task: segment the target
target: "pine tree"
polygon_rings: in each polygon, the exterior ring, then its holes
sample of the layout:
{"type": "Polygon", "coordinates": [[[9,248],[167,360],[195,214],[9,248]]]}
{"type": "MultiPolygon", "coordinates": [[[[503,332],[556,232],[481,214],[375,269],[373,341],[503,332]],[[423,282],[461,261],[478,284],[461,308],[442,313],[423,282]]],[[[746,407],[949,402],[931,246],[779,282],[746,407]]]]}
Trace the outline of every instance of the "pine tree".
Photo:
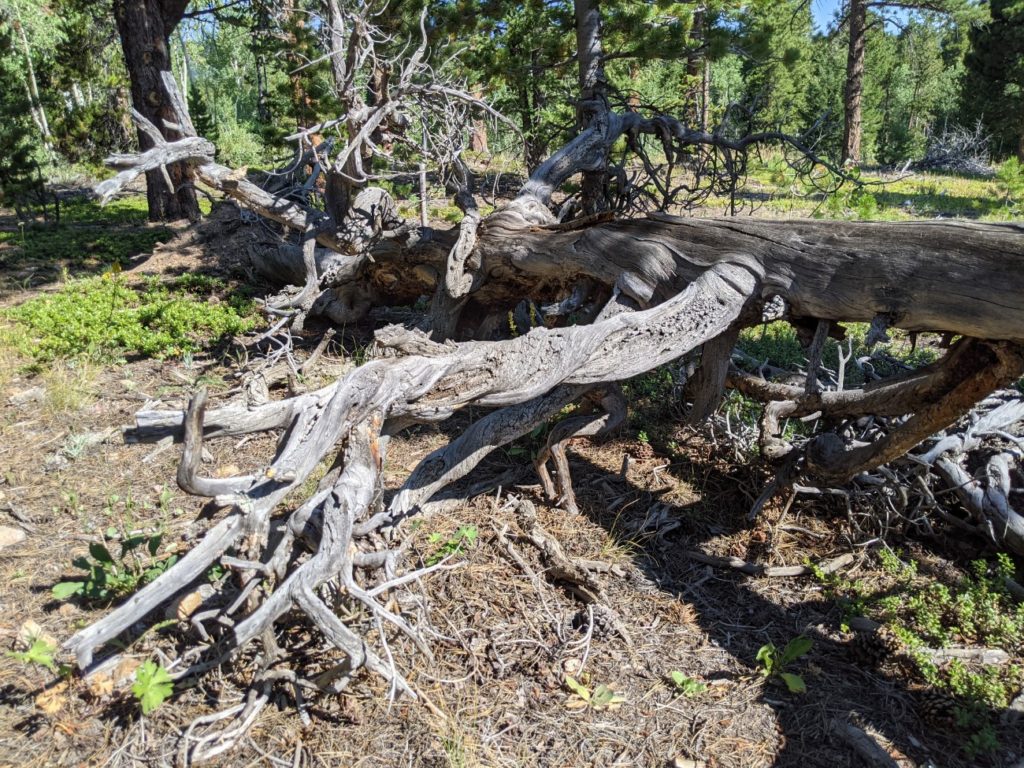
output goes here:
{"type": "Polygon", "coordinates": [[[17,63],[17,53],[11,27],[0,23],[0,205],[12,205],[20,209],[29,193],[35,190],[38,182],[37,167],[33,154],[40,141],[37,130],[30,117],[30,103],[20,78],[17,63]]]}
{"type": "Polygon", "coordinates": [[[785,0],[785,2],[758,3],[749,8],[744,38],[751,58],[746,61],[743,69],[747,85],[747,100],[756,106],[759,123],[791,133],[800,133],[803,126],[802,116],[807,114],[807,84],[811,75],[812,62],[806,55],[812,26],[810,5],[796,0],[785,0]]]}
{"type": "Polygon", "coordinates": [[[1024,162],[1024,0],[992,0],[989,7],[991,16],[989,22],[971,31],[971,49],[966,59],[967,74],[964,80],[963,103],[964,113],[982,121],[993,137],[997,154],[1006,155],[1014,153],[1024,162]]]}
{"type": "Polygon", "coordinates": [[[191,119],[198,135],[215,142],[218,137],[217,127],[211,114],[203,93],[196,83],[192,81],[189,86],[188,101],[191,119]]]}
{"type": "Polygon", "coordinates": [[[842,161],[857,164],[862,161],[862,143],[863,131],[866,61],[869,37],[880,32],[884,34],[887,12],[895,9],[904,12],[916,10],[926,12],[943,14],[960,23],[968,23],[977,16],[979,5],[968,0],[867,0],[848,0],[845,7],[844,22],[848,29],[848,50],[846,76],[844,91],[844,131],[842,161]]]}

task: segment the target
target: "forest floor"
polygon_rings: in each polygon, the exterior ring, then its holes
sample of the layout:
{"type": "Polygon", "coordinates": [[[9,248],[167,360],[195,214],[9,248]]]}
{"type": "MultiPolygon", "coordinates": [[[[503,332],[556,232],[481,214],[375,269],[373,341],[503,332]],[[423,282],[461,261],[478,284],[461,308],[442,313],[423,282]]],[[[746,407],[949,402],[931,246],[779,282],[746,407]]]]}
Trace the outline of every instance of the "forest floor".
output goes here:
{"type": "MultiPolygon", "coordinates": [[[[729,432],[754,418],[748,404],[731,397],[709,427],[683,428],[676,372],[669,366],[627,383],[633,406],[627,425],[607,440],[573,442],[569,457],[581,512],[572,515],[545,502],[529,459],[544,437],[536,434],[491,457],[468,480],[491,489],[443,513],[412,522],[409,558],[428,562],[448,553],[458,567],[435,573],[420,584],[431,625],[433,661],[396,640],[395,661],[429,702],[388,701],[385,684],[367,676],[342,696],[310,701],[305,724],[286,690],[264,711],[239,748],[214,764],[229,766],[863,766],[849,734],[857,727],[899,766],[1020,766],[1024,760],[1024,715],[1006,707],[1024,685],[1024,613],[1002,595],[997,560],[984,541],[926,534],[896,518],[853,516],[838,501],[781,498],[747,519],[769,473],[729,432]],[[597,601],[544,576],[545,566],[525,537],[519,499],[534,503],[541,528],[593,573],[601,591],[597,601]],[[910,649],[921,638],[965,646],[986,636],[972,624],[984,608],[1011,660],[997,667],[926,665],[910,649]],[[856,616],[868,616],[897,631],[897,647],[863,644],[847,625],[856,616]],[[795,576],[750,575],[737,567],[824,564],[846,555],[839,571],[795,576]],[[792,658],[781,660],[785,646],[800,637],[810,640],[792,658]]],[[[87,201],[68,202],[62,224],[21,226],[0,210],[0,532],[12,538],[0,550],[0,683],[0,766],[175,765],[181,732],[195,718],[239,702],[246,675],[225,670],[180,691],[145,717],[130,689],[142,663],[175,646],[187,631],[170,612],[125,650],[125,662],[105,678],[87,681],[62,674],[52,650],[146,578],[145,571],[190,548],[211,522],[201,503],[173,485],[180,450],[175,445],[126,442],[122,430],[141,408],[180,408],[200,383],[219,401],[238,386],[239,347],[230,340],[260,320],[246,296],[261,295],[247,262],[247,246],[262,234],[225,204],[194,228],[146,225],[144,200],[126,197],[100,213],[87,201]],[[71,562],[86,556],[102,560],[103,543],[123,578],[112,594],[54,598],[53,586],[84,576],[71,562]],[[117,558],[118,545],[140,534],[160,540],[117,558]],[[112,352],[98,335],[115,326],[120,350],[112,352]]],[[[384,471],[389,488],[395,488],[419,460],[468,423],[465,415],[437,427],[418,427],[392,440],[384,471]]],[[[206,473],[224,476],[266,465],[276,436],[250,439],[209,441],[206,473]]],[[[317,386],[358,363],[371,329],[349,329],[300,388],[317,386]]],[[[281,628],[281,645],[312,659],[325,650],[298,620],[281,628]]],[[[800,357],[790,338],[762,332],[750,349],[800,357]]],[[[931,175],[915,181],[940,200],[962,181],[931,175]]],[[[987,191],[978,210],[1003,216],[987,191]]]]}

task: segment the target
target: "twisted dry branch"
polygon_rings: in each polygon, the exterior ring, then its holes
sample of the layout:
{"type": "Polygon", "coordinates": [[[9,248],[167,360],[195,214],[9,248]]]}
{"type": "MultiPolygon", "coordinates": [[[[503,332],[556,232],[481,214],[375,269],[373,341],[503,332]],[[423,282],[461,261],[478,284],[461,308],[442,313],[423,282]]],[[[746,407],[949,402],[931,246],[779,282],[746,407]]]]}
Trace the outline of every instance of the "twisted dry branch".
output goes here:
{"type": "Polygon", "coordinates": [[[870,412],[914,414],[901,428],[868,445],[825,435],[807,444],[798,462],[804,472],[835,481],[894,457],[950,422],[1022,369],[1024,229],[1010,224],[791,222],[682,219],[657,213],[633,222],[596,219],[558,226],[549,206],[553,192],[574,174],[604,170],[614,138],[626,132],[662,135],[674,150],[688,143],[726,140],[687,131],[680,123],[604,113],[538,168],[509,205],[482,219],[470,204],[460,233],[408,227],[390,215],[393,205],[377,191],[362,220],[333,221],[312,209],[267,192],[217,162],[202,140],[158,143],[152,154],[122,159],[123,172],[102,193],[113,193],[131,174],[181,159],[193,162],[195,177],[257,213],[309,238],[293,271],[405,304],[432,292],[448,338],[460,330],[459,313],[468,300],[499,309],[523,299],[560,302],[582,282],[595,289],[594,305],[612,296],[592,325],[535,329],[515,339],[492,342],[441,342],[396,326],[377,332],[377,343],[399,354],[369,362],[323,389],[251,408],[236,402],[205,413],[206,393],[198,392],[184,413],[139,413],[136,437],[178,434],[186,444],[178,484],[190,493],[213,497],[224,516],[175,566],[66,644],[84,670],[93,667],[96,652],[193,584],[218,560],[234,572],[191,618],[204,641],[182,656],[180,676],[201,674],[261,642],[262,663],[251,700],[231,715],[243,721],[218,735],[196,737],[199,756],[224,750],[267,701],[266,681],[287,680],[300,689],[339,690],[363,667],[388,681],[392,693],[418,694],[394,663],[388,637],[405,636],[429,654],[420,626],[390,598],[447,564],[403,571],[397,526],[470,471],[490,452],[537,427],[591,390],[604,393],[605,414],[574,416],[555,429],[537,467],[548,493],[573,507],[564,443],[574,436],[596,434],[622,417],[622,404],[611,385],[703,347],[704,370],[692,381],[696,417],[708,414],[727,384],[758,393],[793,415],[818,409],[846,419],[870,412]],[[741,328],[758,322],[764,300],[781,296],[792,317],[827,329],[833,321],[868,321],[883,315],[891,325],[912,331],[940,330],[968,336],[942,364],[872,390],[821,393],[728,375],[729,352],[741,328]],[[380,500],[380,469],[389,436],[411,423],[440,421],[469,405],[495,409],[419,464],[385,508],[380,500]],[[200,477],[198,460],[204,438],[283,429],[278,451],[263,472],[222,479],[200,477]],[[311,680],[279,666],[274,627],[291,612],[302,613],[346,659],[311,680]],[[317,489],[294,510],[275,518],[285,501],[340,444],[345,445],[317,489]],[[347,615],[346,609],[361,610],[377,630],[373,640],[347,615]],[[549,457],[559,470],[557,489],[546,470],[549,457]],[[312,248],[313,237],[330,255],[312,248]]]}
{"type": "MultiPolygon", "coordinates": [[[[212,494],[230,511],[200,543],[167,572],[95,624],[74,635],[66,644],[83,669],[91,666],[95,650],[135,624],[202,575],[228,549],[244,549],[268,574],[284,563],[286,575],[275,587],[268,576],[259,606],[237,621],[223,612],[214,617],[231,626],[213,653],[222,661],[268,630],[285,612],[298,607],[349,659],[352,670],[364,666],[411,690],[397,674],[390,671],[318,598],[315,590],[332,580],[380,619],[414,636],[416,632],[380,606],[358,582],[354,557],[363,541],[376,551],[375,536],[421,506],[443,486],[468,472],[486,453],[542,423],[592,384],[635,375],[674,358],[727,330],[757,293],[760,277],[740,259],[712,267],[676,298],[644,312],[622,314],[592,325],[558,329],[540,329],[506,342],[441,345],[443,353],[376,360],[359,368],[331,386],[283,404],[269,404],[255,409],[249,422],[235,405],[211,413],[208,423],[224,435],[288,423],[280,451],[263,474],[214,481],[197,476],[195,457],[201,449],[204,392],[195,395],[185,416],[160,420],[143,413],[139,425],[151,433],[155,423],[184,425],[186,452],[179,478],[189,492],[212,494]],[[371,514],[381,458],[380,437],[394,424],[436,420],[470,404],[498,408],[442,451],[427,457],[384,513],[371,514]],[[334,484],[320,490],[288,517],[285,536],[278,542],[270,538],[270,517],[286,495],[306,480],[320,461],[344,438],[347,445],[334,484]],[[314,524],[315,553],[295,566],[280,554],[314,524]]],[[[382,336],[393,345],[410,345],[412,332],[396,330],[382,336]]],[[[389,559],[363,558],[364,571],[379,570],[389,559]]],[[[194,672],[209,667],[207,661],[189,668],[194,672]]]]}

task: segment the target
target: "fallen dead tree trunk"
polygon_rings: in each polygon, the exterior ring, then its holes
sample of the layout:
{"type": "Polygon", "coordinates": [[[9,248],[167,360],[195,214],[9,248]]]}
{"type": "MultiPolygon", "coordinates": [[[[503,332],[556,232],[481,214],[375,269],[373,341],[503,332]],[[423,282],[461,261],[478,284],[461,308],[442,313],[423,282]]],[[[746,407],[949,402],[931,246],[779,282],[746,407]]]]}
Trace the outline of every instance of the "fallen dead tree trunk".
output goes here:
{"type": "MultiPolygon", "coordinates": [[[[298,688],[337,692],[363,667],[389,681],[392,693],[417,694],[396,663],[389,644],[400,635],[430,654],[413,614],[388,607],[389,598],[447,563],[403,571],[400,523],[421,511],[437,493],[468,474],[488,453],[541,425],[585,395],[601,400],[608,412],[562,422],[538,464],[547,494],[571,506],[573,493],[563,446],[575,436],[597,434],[621,418],[621,398],[611,385],[700,349],[703,357],[692,397],[706,416],[728,384],[768,402],[763,439],[780,466],[776,487],[840,483],[893,459],[960,418],[980,399],[1024,374],[1024,228],[1017,225],[935,222],[903,224],[682,219],[661,214],[620,222],[603,215],[559,223],[549,208],[552,191],[574,173],[601,168],[612,140],[621,133],[661,130],[674,141],[723,142],[719,137],[684,132],[678,125],[607,114],[540,167],[513,202],[482,219],[464,198],[466,217],[457,231],[405,226],[386,194],[365,189],[342,222],[268,193],[213,161],[201,143],[160,143],[135,161],[139,170],[179,159],[192,161],[198,179],[303,236],[302,244],[279,252],[291,274],[306,278],[298,296],[268,308],[283,323],[317,305],[329,316],[353,317],[374,299],[399,303],[434,295],[426,333],[394,325],[376,332],[377,345],[389,353],[354,370],[325,388],[280,402],[229,404],[206,413],[206,393],[196,392],[185,413],[138,414],[139,436],[178,433],[185,442],[177,483],[191,494],[213,497],[225,516],[174,567],[66,644],[86,670],[97,652],[196,581],[218,560],[233,573],[190,619],[202,638],[174,666],[179,677],[199,675],[259,645],[262,661],[249,702],[223,714],[237,723],[219,733],[188,732],[190,759],[212,756],[226,749],[267,701],[270,680],[286,679],[298,688]],[[871,321],[875,330],[940,331],[962,337],[939,362],[896,379],[851,391],[820,391],[816,370],[825,340],[844,321],[871,321]],[[786,386],[729,371],[728,356],[741,328],[761,323],[765,302],[781,298],[789,320],[808,335],[810,367],[804,387],[786,386]],[[440,421],[471,405],[492,410],[416,467],[386,507],[380,501],[381,468],[389,436],[411,424],[440,421]],[[205,478],[198,474],[203,438],[281,429],[281,444],[263,472],[231,478],[205,478]],[[278,621],[298,611],[342,654],[318,670],[267,668],[282,659],[273,631],[278,621]],[[523,299],[558,302],[549,322],[574,307],[596,319],[588,324],[536,328],[513,339],[452,341],[477,337],[523,299]],[[829,428],[800,446],[782,441],[779,419],[819,412],[829,428]],[[284,499],[332,454],[335,462],[313,493],[285,516],[277,514],[284,499]],[[865,416],[891,416],[891,427],[867,440],[850,426],[865,416]],[[374,639],[338,617],[337,607],[359,609],[369,620],[374,639]],[[544,466],[549,455],[558,469],[554,483],[544,466]]],[[[129,168],[101,191],[108,193],[132,176],[129,168]]],[[[199,725],[208,730],[220,720],[207,716],[199,725]]]]}
{"type": "MultiPolygon", "coordinates": [[[[97,648],[124,632],[190,584],[231,548],[236,553],[230,562],[239,573],[238,584],[204,606],[211,643],[179,673],[192,675],[236,657],[249,642],[261,641],[287,611],[300,610],[349,660],[329,676],[335,684],[362,666],[389,679],[395,690],[416,693],[388,658],[387,647],[374,651],[325,605],[323,589],[339,589],[374,616],[382,643],[390,632],[402,633],[424,645],[413,624],[383,608],[384,595],[445,565],[400,573],[400,551],[385,534],[424,506],[435,493],[468,473],[486,454],[549,419],[593,386],[634,376],[680,356],[727,333],[756,315],[769,278],[760,262],[738,254],[710,265],[676,296],[647,310],[623,312],[589,325],[537,330],[502,342],[435,343],[416,332],[393,327],[378,334],[378,343],[401,354],[363,365],[333,385],[283,403],[270,403],[247,412],[233,406],[210,414],[208,425],[230,435],[283,426],[286,437],[274,460],[260,475],[216,479],[196,475],[202,442],[205,394],[196,395],[183,419],[167,418],[165,426],[184,425],[185,454],[177,480],[189,492],[216,497],[229,514],[174,568],[66,644],[87,669],[97,648]],[[387,434],[409,423],[440,420],[469,404],[497,409],[420,464],[386,510],[375,506],[387,434]],[[272,517],[279,504],[340,443],[345,445],[334,467],[309,499],[283,520],[272,517]]],[[[940,364],[892,385],[900,396],[912,391],[939,399],[921,410],[929,433],[956,419],[976,398],[1024,373],[1024,356],[1014,342],[964,340],[940,364]]],[[[913,417],[876,446],[826,443],[832,454],[807,452],[803,469],[810,473],[855,472],[886,459],[903,428],[909,441],[921,439],[913,417]]],[[[896,413],[915,404],[891,393],[879,404],[868,390],[845,397],[824,393],[803,406],[852,417],[871,409],[896,413]]],[[[1003,321],[972,312],[970,322],[995,325],[1003,321]]],[[[150,429],[160,421],[143,413],[139,424],[150,429]]]]}

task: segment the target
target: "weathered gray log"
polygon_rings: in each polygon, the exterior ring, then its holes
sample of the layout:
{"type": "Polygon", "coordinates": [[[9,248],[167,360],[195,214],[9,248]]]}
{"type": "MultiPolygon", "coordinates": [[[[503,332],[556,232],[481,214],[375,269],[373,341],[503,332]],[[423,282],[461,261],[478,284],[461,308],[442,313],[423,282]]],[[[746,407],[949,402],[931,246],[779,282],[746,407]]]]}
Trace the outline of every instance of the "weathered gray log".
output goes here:
{"type": "Polygon", "coordinates": [[[710,265],[740,253],[757,263],[765,276],[761,294],[785,298],[793,316],[848,322],[869,322],[880,314],[892,317],[892,326],[911,331],[947,331],[977,338],[1024,342],[1024,225],[936,221],[888,223],[803,220],[776,221],[756,219],[685,219],[660,215],[647,219],[600,224],[575,233],[507,228],[498,211],[482,223],[477,246],[483,252],[482,269],[492,282],[543,285],[545,280],[565,283],[585,275],[611,286],[625,272],[636,276],[639,289],[634,297],[643,303],[665,299],[710,265]]]}
{"type": "MultiPolygon", "coordinates": [[[[674,141],[721,142],[725,139],[687,131],[676,122],[605,112],[537,170],[512,202],[484,219],[470,216],[460,231],[405,227],[389,213],[387,196],[373,190],[380,205],[358,220],[332,221],[310,209],[268,193],[189,145],[173,142],[160,146],[160,159],[192,161],[196,177],[261,215],[315,240],[335,255],[279,250],[281,275],[352,293],[338,294],[338,317],[356,317],[369,298],[399,303],[434,294],[434,330],[459,331],[459,314],[471,301],[498,311],[525,299],[560,301],[586,279],[606,308],[591,325],[535,329],[513,340],[441,344],[413,331],[393,327],[378,334],[378,342],[401,353],[367,363],[317,392],[250,409],[236,404],[213,410],[204,420],[201,393],[183,415],[140,414],[140,432],[180,431],[187,446],[178,482],[192,493],[214,495],[228,513],[177,565],[67,643],[83,669],[91,665],[95,651],[144,618],[233,548],[229,564],[248,568],[239,580],[239,594],[206,607],[197,614],[217,639],[198,662],[190,655],[178,674],[198,674],[232,658],[249,642],[261,642],[272,656],[274,623],[291,610],[301,611],[349,660],[325,675],[333,690],[362,666],[389,680],[393,689],[417,695],[393,664],[387,636],[398,631],[425,648],[410,618],[386,607],[377,599],[441,567],[397,573],[401,544],[393,544],[399,521],[423,508],[438,491],[468,473],[488,452],[528,431],[589,390],[641,374],[703,345],[709,368],[694,379],[696,410],[707,413],[725,384],[729,348],[741,327],[760,323],[763,302],[781,297],[793,318],[827,330],[835,322],[862,321],[914,331],[942,331],[965,336],[941,363],[870,392],[822,393],[739,380],[796,413],[818,406],[850,418],[875,411],[914,415],[873,445],[853,444],[832,432],[814,439],[801,456],[800,471],[839,481],[902,453],[923,437],[953,422],[980,398],[1024,370],[1024,227],[1012,224],[823,222],[677,218],[660,214],[619,222],[600,215],[581,222],[557,223],[549,207],[553,191],[575,173],[602,171],[610,142],[626,130],[662,131],[674,141]],[[441,420],[470,405],[496,409],[419,464],[386,510],[376,506],[386,436],[411,423],[441,420]],[[197,475],[203,436],[267,430],[285,429],[277,454],[262,473],[214,481],[197,475]],[[282,520],[272,517],[279,506],[341,442],[345,448],[313,494],[282,520]],[[372,641],[360,636],[327,607],[319,590],[328,585],[377,624],[372,641]]],[[[615,419],[603,416],[568,422],[552,445],[563,498],[571,504],[568,467],[558,443],[572,434],[595,431],[615,419]]],[[[868,756],[852,725],[837,723],[837,732],[868,756]]],[[[328,690],[294,670],[292,682],[328,690]]],[[[261,701],[267,701],[267,679],[257,675],[261,701]]]]}
{"type": "MultiPolygon", "coordinates": [[[[518,338],[502,342],[419,346],[434,355],[376,360],[356,369],[331,387],[306,397],[307,406],[294,411],[287,439],[271,466],[258,478],[244,478],[243,487],[221,501],[235,509],[200,545],[185,555],[177,565],[98,622],[67,641],[82,668],[90,667],[95,649],[147,615],[202,572],[242,535],[265,535],[269,515],[292,489],[303,482],[324,455],[345,435],[378,412],[383,420],[434,420],[470,403],[490,407],[513,406],[540,398],[561,386],[585,386],[635,375],[670,360],[727,330],[756,293],[758,277],[748,266],[740,261],[712,266],[678,296],[648,311],[617,315],[594,325],[555,329],[538,328],[518,338]]],[[[192,403],[193,419],[185,418],[186,440],[193,455],[200,450],[197,402],[192,403]]],[[[474,464],[495,432],[483,429],[462,449],[474,464]]],[[[262,630],[293,603],[294,593],[272,598],[274,607],[261,614],[262,630]]],[[[265,406],[257,410],[258,418],[279,417],[288,410],[265,406]]],[[[236,639],[239,645],[256,636],[247,623],[236,639]]],[[[408,508],[408,494],[398,494],[395,517],[408,508]]],[[[390,334],[390,343],[402,347],[405,334],[396,330],[390,334]]],[[[504,432],[502,440],[511,440],[523,431],[522,425],[504,432]]],[[[368,510],[368,501],[351,514],[357,523],[368,510]]],[[[383,422],[375,427],[373,440],[386,428],[383,422]]],[[[216,422],[228,421],[215,411],[210,417],[216,422]]],[[[355,493],[335,486],[334,493],[355,493]]],[[[541,408],[539,419],[551,412],[541,408]]],[[[358,504],[351,499],[345,509],[358,504]]]]}
{"type": "MultiPolygon", "coordinates": [[[[690,219],[655,213],[641,220],[607,222],[568,231],[556,226],[547,205],[553,190],[573,174],[602,162],[604,143],[622,133],[630,119],[617,116],[608,133],[589,128],[537,169],[515,200],[476,225],[474,252],[466,254],[463,243],[457,253],[458,264],[477,263],[472,293],[482,302],[563,296],[575,281],[586,276],[608,286],[619,284],[643,306],[673,296],[708,266],[740,255],[760,266],[762,295],[785,298],[793,316],[847,322],[887,317],[891,326],[910,331],[942,331],[985,339],[1024,340],[1024,224],[954,221],[904,222],[847,222],[812,220],[690,219]]],[[[197,179],[239,201],[244,207],[300,233],[315,227],[319,244],[350,258],[332,260],[336,283],[359,278],[382,288],[381,295],[405,302],[436,289],[438,276],[447,274],[449,257],[458,240],[458,230],[381,230],[369,250],[365,236],[353,237],[340,222],[334,227],[318,226],[320,214],[268,193],[222,164],[199,160],[195,169],[197,179]]],[[[160,146],[162,160],[196,159],[196,147],[184,140],[160,146]]],[[[303,274],[301,253],[293,253],[294,273],[303,274]]],[[[152,159],[138,158],[138,171],[152,159]]]]}

